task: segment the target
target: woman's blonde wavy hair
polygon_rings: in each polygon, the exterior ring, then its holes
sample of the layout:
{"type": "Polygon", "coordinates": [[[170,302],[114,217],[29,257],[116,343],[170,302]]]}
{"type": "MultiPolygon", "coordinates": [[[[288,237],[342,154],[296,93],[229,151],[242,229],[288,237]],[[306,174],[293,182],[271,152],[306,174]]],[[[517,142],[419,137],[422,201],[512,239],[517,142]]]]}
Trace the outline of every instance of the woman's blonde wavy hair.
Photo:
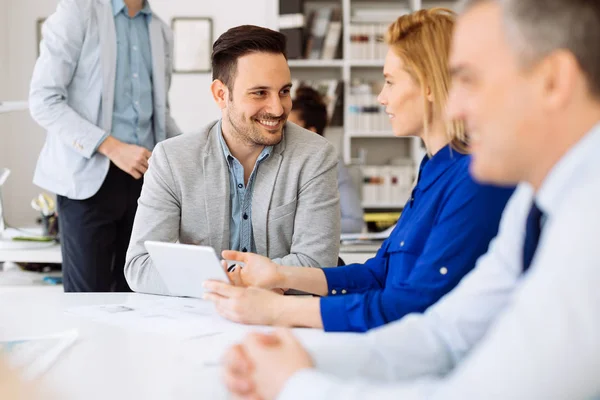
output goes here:
{"type": "MultiPolygon", "coordinates": [[[[425,102],[424,135],[428,134],[431,115],[444,116],[450,88],[449,57],[452,34],[455,24],[456,13],[446,8],[433,8],[425,10],[420,10],[410,14],[401,16],[389,26],[385,39],[392,51],[402,59],[406,66],[406,70],[422,88],[425,102]],[[432,106],[426,98],[426,88],[431,90],[434,100],[432,106]]],[[[468,144],[463,122],[457,121],[447,122],[447,133],[450,144],[456,150],[462,153],[468,153],[468,144]]]]}

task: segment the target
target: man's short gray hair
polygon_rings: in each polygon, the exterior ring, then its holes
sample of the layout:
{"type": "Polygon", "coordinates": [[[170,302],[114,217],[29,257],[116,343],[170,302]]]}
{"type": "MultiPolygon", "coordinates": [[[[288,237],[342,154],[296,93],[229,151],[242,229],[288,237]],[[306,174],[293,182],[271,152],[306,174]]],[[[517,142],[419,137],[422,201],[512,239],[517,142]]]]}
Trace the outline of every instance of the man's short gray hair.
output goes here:
{"type": "Polygon", "coordinates": [[[525,64],[535,63],[552,52],[561,49],[569,51],[574,55],[587,78],[590,90],[595,96],[600,96],[600,52],[598,48],[600,41],[600,0],[546,0],[542,2],[538,0],[462,0],[461,11],[465,12],[480,4],[492,2],[499,4],[503,11],[507,38],[509,42],[517,52],[525,64]]]}

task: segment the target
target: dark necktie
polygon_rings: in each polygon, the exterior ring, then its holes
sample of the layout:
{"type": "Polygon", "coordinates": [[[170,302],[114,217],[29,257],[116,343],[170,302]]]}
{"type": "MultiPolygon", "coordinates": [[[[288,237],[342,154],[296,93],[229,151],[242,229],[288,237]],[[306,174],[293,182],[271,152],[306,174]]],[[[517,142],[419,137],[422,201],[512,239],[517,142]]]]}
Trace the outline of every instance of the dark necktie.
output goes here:
{"type": "Polygon", "coordinates": [[[541,232],[541,220],[544,213],[539,209],[534,201],[532,204],[526,223],[526,231],[523,249],[523,274],[527,271],[530,266],[538,245],[541,232]]]}

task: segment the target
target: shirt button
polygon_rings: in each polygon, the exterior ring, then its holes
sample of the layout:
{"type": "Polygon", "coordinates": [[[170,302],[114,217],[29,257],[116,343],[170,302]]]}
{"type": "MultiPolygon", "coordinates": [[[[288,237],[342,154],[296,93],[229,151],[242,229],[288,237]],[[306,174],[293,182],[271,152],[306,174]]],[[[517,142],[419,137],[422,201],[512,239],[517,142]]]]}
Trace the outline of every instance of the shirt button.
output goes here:
{"type": "Polygon", "coordinates": [[[342,294],[346,294],[347,292],[344,288],[341,292],[342,294]]]}
{"type": "Polygon", "coordinates": [[[331,292],[332,295],[333,293],[333,295],[337,294],[337,292],[334,288],[331,292]]]}
{"type": "Polygon", "coordinates": [[[135,72],[133,75],[133,78],[137,78],[138,76],[137,72],[136,74],[135,72]]]}
{"type": "Polygon", "coordinates": [[[243,219],[246,220],[248,219],[248,216],[245,212],[243,215],[243,219]]]}
{"type": "Polygon", "coordinates": [[[442,267],[441,269],[440,267],[440,274],[445,275],[448,273],[448,269],[446,267],[442,267]]]}
{"type": "Polygon", "coordinates": [[[139,101],[135,101],[135,104],[138,105],[139,105],[139,101]]]}
{"type": "Polygon", "coordinates": [[[240,189],[244,188],[243,187],[243,183],[242,185],[241,183],[236,186],[240,189]]]}
{"type": "Polygon", "coordinates": [[[137,51],[137,46],[134,45],[133,48],[134,51],[137,51]]]}
{"type": "Polygon", "coordinates": [[[245,246],[242,250],[242,252],[247,252],[247,248],[245,246]]]}
{"type": "Polygon", "coordinates": [[[405,243],[404,241],[401,241],[400,246],[403,247],[405,243]]]}

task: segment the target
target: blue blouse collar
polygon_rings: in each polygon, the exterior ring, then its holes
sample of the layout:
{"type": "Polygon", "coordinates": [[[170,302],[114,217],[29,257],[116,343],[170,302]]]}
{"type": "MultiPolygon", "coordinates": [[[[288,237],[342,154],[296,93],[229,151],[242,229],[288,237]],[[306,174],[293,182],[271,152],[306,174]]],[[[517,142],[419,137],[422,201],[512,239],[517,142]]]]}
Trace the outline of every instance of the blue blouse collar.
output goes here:
{"type": "Polygon", "coordinates": [[[459,152],[453,149],[449,143],[430,158],[429,155],[425,155],[420,165],[419,172],[419,178],[417,185],[421,190],[425,191],[435,183],[439,177],[441,177],[453,164],[467,155],[459,152]]]}

